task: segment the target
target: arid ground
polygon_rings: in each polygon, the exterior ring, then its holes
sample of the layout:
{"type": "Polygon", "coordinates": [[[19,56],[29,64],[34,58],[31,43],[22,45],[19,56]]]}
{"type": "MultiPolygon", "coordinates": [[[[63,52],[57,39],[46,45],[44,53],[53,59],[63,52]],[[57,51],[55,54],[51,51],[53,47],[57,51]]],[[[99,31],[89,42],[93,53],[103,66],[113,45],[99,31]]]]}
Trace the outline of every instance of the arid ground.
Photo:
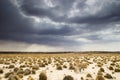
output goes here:
{"type": "Polygon", "coordinates": [[[55,54],[47,53],[36,53],[16,53],[12,54],[9,53],[5,54],[1,53],[0,56],[0,80],[120,80],[120,54],[116,53],[95,53],[89,52],[91,53],[53,53],[55,54]]]}

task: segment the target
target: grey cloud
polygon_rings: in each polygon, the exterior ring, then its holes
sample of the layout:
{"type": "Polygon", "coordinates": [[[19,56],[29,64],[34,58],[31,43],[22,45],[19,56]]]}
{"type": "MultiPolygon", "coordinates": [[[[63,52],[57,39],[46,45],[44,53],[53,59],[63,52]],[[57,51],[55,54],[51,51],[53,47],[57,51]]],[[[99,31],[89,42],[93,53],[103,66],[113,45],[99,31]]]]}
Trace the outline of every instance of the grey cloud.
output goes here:
{"type": "MultiPolygon", "coordinates": [[[[16,0],[17,1],[19,6],[13,5],[10,1],[10,0],[1,0],[0,3],[0,13],[1,11],[0,20],[0,40],[9,40],[25,42],[30,43],[36,43],[45,45],[60,46],[80,45],[84,43],[81,41],[76,41],[78,40],[74,39],[74,36],[78,36],[92,41],[101,41],[103,42],[108,41],[99,36],[105,36],[102,34],[98,34],[100,31],[108,29],[115,26],[115,24],[119,24],[120,18],[120,3],[119,1],[115,1],[112,3],[111,4],[108,0],[106,1],[105,1],[104,5],[98,0],[96,0],[98,5],[97,4],[96,9],[98,8],[97,6],[102,6],[102,8],[98,11],[93,14],[88,13],[93,11],[89,10],[88,12],[84,12],[84,8],[85,9],[90,7],[91,6],[86,4],[86,1],[88,0],[80,0],[82,1],[76,0],[51,0],[54,5],[53,7],[48,6],[44,1],[45,0],[16,0]],[[34,16],[42,20],[42,18],[47,18],[51,20],[53,22],[58,24],[56,25],[55,25],[49,22],[50,23],[42,22],[38,22],[38,23],[34,21],[29,17],[34,16]],[[73,9],[73,5],[74,5],[77,4],[76,7],[78,10],[82,11],[70,18],[68,18],[68,15],[70,15],[70,11],[73,9]],[[80,15],[82,12],[84,16],[82,16],[80,15]],[[61,22],[65,24],[62,25],[60,24],[61,22]],[[73,38],[68,38],[71,36],[73,36],[73,38]],[[21,15],[24,14],[25,16],[21,15]],[[109,25],[114,25],[112,26],[109,25]],[[85,34],[90,34],[88,35],[85,34]]],[[[116,32],[112,33],[112,34],[116,35],[116,33],[116,32]]],[[[94,5],[90,5],[92,6],[94,7],[94,5]]],[[[119,32],[118,31],[117,34],[119,34],[119,32]]]]}
{"type": "MultiPolygon", "coordinates": [[[[2,15],[0,19],[0,39],[3,40],[8,40],[21,41],[31,43],[45,44],[48,45],[59,45],[68,44],[69,46],[69,42],[71,44],[76,43],[74,40],[68,40],[70,39],[64,38],[62,37],[62,38],[59,36],[63,35],[63,36],[69,34],[70,34],[73,30],[74,29],[66,26],[64,26],[58,29],[55,29],[54,27],[50,29],[49,28],[47,29],[41,29],[43,30],[39,29],[40,30],[35,29],[30,19],[29,21],[29,18],[24,18],[19,12],[19,10],[8,1],[3,0],[0,6],[1,6],[0,9],[1,7],[0,11],[2,12],[1,15],[2,15]],[[48,36],[46,35],[50,35],[50,37],[48,36]],[[71,42],[73,41],[73,43],[71,42]]],[[[52,26],[54,26],[53,24],[52,26]]]]}
{"type": "MultiPolygon", "coordinates": [[[[22,4],[21,7],[21,11],[22,9],[23,13],[31,16],[35,16],[44,17],[53,16],[53,15],[49,9],[45,9],[40,7],[31,6],[31,4],[26,2],[26,4],[22,4]]],[[[24,1],[24,3],[25,3],[25,2],[24,1]]]]}
{"type": "MultiPolygon", "coordinates": [[[[120,20],[120,8],[119,10],[120,6],[120,1],[110,1],[106,0],[106,1],[103,0],[103,3],[101,0],[101,2],[98,0],[96,0],[96,2],[94,6],[93,4],[93,8],[95,7],[97,8],[95,10],[99,9],[98,10],[96,13],[90,15],[88,14],[90,13],[85,13],[89,15],[84,16],[86,17],[80,17],[82,16],[78,17],[80,16],[74,17],[72,18],[68,21],[75,23],[82,23],[95,24],[99,24],[103,23],[101,24],[115,22],[120,20]],[[99,10],[100,7],[102,9],[99,10]]],[[[88,7],[92,7],[84,4],[85,7],[81,9],[85,9],[86,7],[90,8],[88,7]]],[[[95,9],[90,9],[90,11],[89,12],[95,11],[94,10],[95,9]]]]}
{"type": "MultiPolygon", "coordinates": [[[[98,7],[96,7],[96,5],[92,5],[90,6],[86,4],[86,1],[88,0],[81,1],[83,0],[79,1],[75,0],[75,1],[71,0],[72,1],[66,0],[67,1],[59,0],[54,0],[53,3],[57,5],[56,6],[52,8],[51,7],[45,8],[40,4],[41,6],[38,7],[34,6],[38,4],[37,3],[33,5],[33,4],[30,3],[31,1],[30,2],[26,2],[26,0],[24,0],[23,3],[20,8],[21,8],[23,12],[25,12],[26,15],[32,16],[36,16],[41,18],[42,16],[42,18],[47,17],[56,22],[60,22],[73,23],[79,23],[77,24],[85,23],[92,24],[109,23],[113,21],[119,21],[120,19],[120,13],[119,15],[120,11],[119,9],[120,7],[120,2],[118,1],[107,1],[109,0],[101,2],[98,0],[96,2],[96,4],[98,4],[98,7]],[[99,8],[99,7],[103,8],[97,12],[93,15],[89,14],[88,12],[84,12],[85,15],[86,13],[87,15],[83,17],[74,15],[74,17],[72,18],[67,18],[67,15],[71,15],[69,13],[71,8],[74,6],[72,5],[76,2],[77,6],[76,6],[78,10],[79,8],[81,12],[79,13],[82,13],[83,11],[82,9],[88,8],[92,6],[97,8],[95,9],[99,8]],[[61,16],[58,15],[60,14],[61,16]]],[[[39,1],[33,1],[32,2],[32,3],[35,2],[34,3],[39,1]]],[[[90,12],[94,11],[94,9],[90,9],[92,10],[90,12]]]]}
{"type": "Polygon", "coordinates": [[[120,20],[120,16],[118,15],[119,16],[115,15],[111,15],[113,14],[105,16],[103,17],[101,17],[97,16],[99,17],[93,16],[85,17],[83,18],[79,17],[75,17],[70,19],[69,22],[74,23],[79,23],[77,24],[81,23],[94,24],[99,24],[104,23],[102,24],[106,23],[115,22],[120,20]]]}
{"type": "Polygon", "coordinates": [[[23,35],[19,34],[0,34],[1,37],[0,38],[3,40],[7,40],[20,41],[20,42],[23,41],[21,42],[31,43],[35,43],[44,45],[55,46],[59,46],[57,45],[62,46],[68,46],[72,45],[70,46],[78,44],[78,42],[74,40],[70,39],[72,40],[65,38],[67,37],[61,36],[59,36],[55,35],[57,36],[47,35],[38,35],[34,34],[30,35],[26,34],[23,35]]]}
{"type": "Polygon", "coordinates": [[[40,34],[49,35],[64,35],[62,36],[66,35],[70,35],[73,31],[74,33],[73,29],[74,31],[74,28],[70,28],[70,27],[65,26],[59,29],[52,28],[50,29],[46,29],[38,31],[39,34],[42,35],[40,34]]]}
{"type": "Polygon", "coordinates": [[[26,31],[27,32],[28,31],[32,31],[32,29],[30,29],[30,28],[32,24],[31,20],[25,18],[21,16],[21,15],[16,7],[11,4],[9,0],[1,0],[0,5],[1,18],[0,19],[0,32],[7,32],[5,33],[10,32],[14,32],[21,31],[19,32],[26,31]],[[28,29],[30,30],[27,30],[28,29]]]}

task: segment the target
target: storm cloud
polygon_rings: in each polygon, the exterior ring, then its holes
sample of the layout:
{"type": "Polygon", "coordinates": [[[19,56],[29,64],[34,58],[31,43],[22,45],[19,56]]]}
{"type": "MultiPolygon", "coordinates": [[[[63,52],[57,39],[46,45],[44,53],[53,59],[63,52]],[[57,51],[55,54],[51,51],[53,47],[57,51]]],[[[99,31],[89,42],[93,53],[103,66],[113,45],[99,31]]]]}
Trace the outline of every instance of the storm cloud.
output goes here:
{"type": "Polygon", "coordinates": [[[107,43],[107,44],[116,42],[119,43],[120,39],[120,1],[118,0],[68,0],[1,0],[0,3],[0,40],[5,41],[25,42],[27,44],[34,44],[43,45],[51,47],[65,47],[66,49],[70,47],[71,46],[70,50],[71,49],[76,50],[75,47],[79,47],[78,51],[79,49],[85,45],[89,45],[103,43],[107,43]],[[73,45],[74,48],[72,48],[73,45]]]}

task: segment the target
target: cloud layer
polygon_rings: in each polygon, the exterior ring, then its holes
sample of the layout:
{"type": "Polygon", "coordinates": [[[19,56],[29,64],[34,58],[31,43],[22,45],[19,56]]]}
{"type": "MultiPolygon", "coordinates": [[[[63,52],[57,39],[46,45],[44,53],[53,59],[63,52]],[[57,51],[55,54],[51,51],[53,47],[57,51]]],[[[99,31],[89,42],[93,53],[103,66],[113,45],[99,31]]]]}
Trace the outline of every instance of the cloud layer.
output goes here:
{"type": "Polygon", "coordinates": [[[72,47],[69,49],[76,50],[82,50],[84,45],[90,45],[95,44],[100,45],[98,44],[104,43],[108,44],[118,42],[116,43],[120,43],[120,1],[118,0],[90,0],[1,0],[0,3],[0,31],[0,40],[9,41],[21,42],[25,42],[27,44],[34,44],[47,46],[51,47],[55,47],[64,48],[67,50],[67,48],[72,47]],[[74,49],[78,47],[80,48],[78,49],[74,49]]]}

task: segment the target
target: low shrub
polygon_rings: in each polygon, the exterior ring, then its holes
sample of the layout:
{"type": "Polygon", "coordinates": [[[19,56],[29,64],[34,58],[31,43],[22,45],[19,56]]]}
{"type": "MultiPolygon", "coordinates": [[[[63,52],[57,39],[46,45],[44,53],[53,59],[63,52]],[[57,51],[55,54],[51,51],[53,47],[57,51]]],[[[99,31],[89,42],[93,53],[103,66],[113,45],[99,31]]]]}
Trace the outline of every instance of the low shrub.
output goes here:
{"type": "Polygon", "coordinates": [[[20,69],[16,67],[15,67],[14,70],[14,72],[16,72],[20,69]]]}
{"type": "Polygon", "coordinates": [[[98,71],[97,75],[102,76],[104,74],[100,71],[98,71]]]}
{"type": "Polygon", "coordinates": [[[23,65],[20,65],[20,68],[25,68],[27,66],[23,65]]]}
{"type": "Polygon", "coordinates": [[[67,68],[67,66],[65,65],[63,65],[63,68],[67,68]]]}
{"type": "Polygon", "coordinates": [[[97,75],[96,79],[94,80],[104,80],[106,79],[102,76],[97,75]]]}
{"type": "Polygon", "coordinates": [[[108,79],[112,79],[113,77],[109,74],[107,73],[104,77],[108,79]]]}
{"type": "Polygon", "coordinates": [[[117,69],[116,67],[115,72],[120,72],[120,69],[118,67],[117,69]]]}
{"type": "Polygon", "coordinates": [[[102,67],[104,65],[102,64],[97,64],[98,67],[102,67]]]}
{"type": "Polygon", "coordinates": [[[14,75],[10,75],[8,79],[9,80],[20,80],[19,77],[20,76],[14,75]]]}
{"type": "Polygon", "coordinates": [[[104,68],[100,68],[100,70],[101,72],[105,72],[104,68]]]}
{"type": "Polygon", "coordinates": [[[69,69],[72,70],[76,69],[75,68],[74,66],[70,65],[69,69]]]}
{"type": "Polygon", "coordinates": [[[74,80],[72,76],[68,75],[69,76],[66,76],[62,79],[65,80],[74,80]]]}
{"type": "Polygon", "coordinates": [[[4,77],[7,78],[11,75],[15,74],[12,72],[7,72],[9,73],[5,73],[4,77]]]}
{"type": "Polygon", "coordinates": [[[24,74],[24,73],[23,69],[19,69],[17,72],[17,74],[24,74]]]}
{"type": "Polygon", "coordinates": [[[2,77],[0,75],[0,80],[2,80],[2,77]]]}
{"type": "Polygon", "coordinates": [[[58,65],[57,68],[57,70],[62,70],[62,66],[60,65],[58,65]]]}
{"type": "Polygon", "coordinates": [[[14,68],[16,66],[12,65],[9,65],[9,68],[14,68]]]}
{"type": "Polygon", "coordinates": [[[45,64],[41,63],[39,63],[39,67],[45,67],[45,64]]]}
{"type": "Polygon", "coordinates": [[[32,72],[32,74],[36,74],[36,70],[33,69],[32,72]]]}
{"type": "Polygon", "coordinates": [[[35,80],[30,76],[26,79],[29,80],[35,80]]]}
{"type": "Polygon", "coordinates": [[[0,64],[3,64],[5,62],[2,60],[0,60],[0,64]]]}
{"type": "Polygon", "coordinates": [[[23,78],[23,74],[18,74],[19,78],[23,78]]]}
{"type": "Polygon", "coordinates": [[[92,77],[92,75],[88,73],[86,76],[87,77],[93,78],[92,77]]]}
{"type": "Polygon", "coordinates": [[[82,78],[81,76],[81,80],[84,80],[83,76],[82,78]]]}
{"type": "Polygon", "coordinates": [[[95,80],[105,80],[105,77],[104,79],[102,71],[99,70],[97,74],[97,76],[95,80]]]}
{"type": "Polygon", "coordinates": [[[31,70],[27,69],[24,70],[24,75],[28,75],[31,74],[31,70]]]}
{"type": "Polygon", "coordinates": [[[111,66],[107,69],[112,70],[113,70],[115,69],[111,66]]]}
{"type": "Polygon", "coordinates": [[[39,80],[47,80],[47,75],[43,72],[41,72],[39,76],[39,80]]]}
{"type": "Polygon", "coordinates": [[[116,64],[114,63],[109,64],[112,66],[113,66],[116,64]]]}
{"type": "Polygon", "coordinates": [[[1,68],[0,70],[0,74],[4,73],[4,72],[1,68]]]}
{"type": "Polygon", "coordinates": [[[32,69],[38,70],[39,68],[39,66],[32,66],[32,69]]]}
{"type": "Polygon", "coordinates": [[[10,65],[10,62],[5,62],[4,64],[6,65],[10,65]]]}

